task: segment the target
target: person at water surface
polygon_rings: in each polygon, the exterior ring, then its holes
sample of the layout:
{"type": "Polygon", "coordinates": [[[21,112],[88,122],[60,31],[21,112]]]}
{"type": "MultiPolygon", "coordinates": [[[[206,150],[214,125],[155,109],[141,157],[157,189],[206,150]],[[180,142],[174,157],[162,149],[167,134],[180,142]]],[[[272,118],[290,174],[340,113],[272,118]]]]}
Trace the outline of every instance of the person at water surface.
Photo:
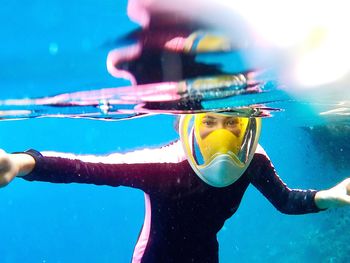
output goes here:
{"type": "Polygon", "coordinates": [[[100,185],[125,186],[144,190],[146,208],[145,219],[133,256],[132,262],[218,262],[218,248],[217,234],[227,220],[236,212],[248,186],[252,183],[280,212],[288,214],[299,214],[314,213],[327,209],[350,204],[350,178],[346,179],[331,189],[318,191],[314,190],[296,190],[288,188],[279,177],[266,153],[258,143],[260,132],[261,120],[257,118],[243,118],[224,113],[206,113],[181,116],[179,127],[180,139],[160,148],[146,149],[121,154],[117,152],[107,156],[83,156],[52,152],[39,152],[35,150],[11,154],[2,151],[0,155],[0,186],[5,186],[17,177],[30,181],[40,181],[58,183],[83,183],[100,185]]]}

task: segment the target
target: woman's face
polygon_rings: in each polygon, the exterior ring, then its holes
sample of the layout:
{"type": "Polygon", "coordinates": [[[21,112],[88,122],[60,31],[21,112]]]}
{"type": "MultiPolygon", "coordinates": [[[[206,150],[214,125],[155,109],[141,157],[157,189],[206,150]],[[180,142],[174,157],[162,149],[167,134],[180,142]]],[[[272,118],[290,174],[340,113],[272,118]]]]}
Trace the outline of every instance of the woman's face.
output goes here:
{"type": "Polygon", "coordinates": [[[202,139],[203,139],[208,135],[215,130],[220,129],[225,129],[231,132],[237,137],[239,137],[241,133],[241,124],[239,118],[235,116],[229,116],[220,114],[208,113],[203,116],[199,125],[199,133],[202,139]]]}

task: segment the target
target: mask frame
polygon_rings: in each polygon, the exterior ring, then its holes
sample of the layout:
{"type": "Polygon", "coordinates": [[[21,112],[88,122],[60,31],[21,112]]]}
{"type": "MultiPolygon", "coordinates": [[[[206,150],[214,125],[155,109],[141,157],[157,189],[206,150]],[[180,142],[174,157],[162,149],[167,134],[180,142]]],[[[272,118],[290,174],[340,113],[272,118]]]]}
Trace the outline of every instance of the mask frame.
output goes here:
{"type": "MultiPolygon", "coordinates": [[[[226,154],[219,154],[214,158],[211,159],[208,163],[200,164],[199,165],[194,155],[195,126],[194,121],[196,115],[194,114],[181,115],[179,128],[180,138],[186,157],[195,173],[205,182],[210,185],[216,187],[225,187],[233,183],[239,179],[248,167],[253,157],[257,147],[261,131],[261,118],[249,118],[239,152],[234,156],[226,154]]],[[[230,115],[240,117],[236,114],[224,113],[216,113],[219,115],[230,115]]]]}

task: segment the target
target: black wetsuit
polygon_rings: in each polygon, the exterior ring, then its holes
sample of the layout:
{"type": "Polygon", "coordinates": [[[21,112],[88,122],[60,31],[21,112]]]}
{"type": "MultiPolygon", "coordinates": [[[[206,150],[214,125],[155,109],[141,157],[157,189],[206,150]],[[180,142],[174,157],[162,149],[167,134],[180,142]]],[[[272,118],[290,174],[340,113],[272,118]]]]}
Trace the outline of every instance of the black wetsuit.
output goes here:
{"type": "Polygon", "coordinates": [[[235,213],[248,186],[252,184],[281,212],[289,214],[300,214],[318,212],[314,199],[316,191],[312,190],[290,190],[278,177],[268,157],[263,153],[256,153],[249,167],[240,179],[233,184],[223,188],[215,188],[204,183],[192,170],[187,160],[182,160],[178,162],[128,163],[109,164],[83,161],[76,159],[57,157],[45,157],[32,150],[28,152],[35,158],[36,162],[34,170],[23,178],[30,181],[42,181],[58,183],[87,183],[99,185],[126,186],[141,189],[146,193],[146,209],[151,211],[145,213],[149,220],[145,220],[140,240],[145,244],[136,246],[133,262],[177,262],[181,263],[190,262],[218,262],[218,249],[217,234],[227,220],[235,213]]]}

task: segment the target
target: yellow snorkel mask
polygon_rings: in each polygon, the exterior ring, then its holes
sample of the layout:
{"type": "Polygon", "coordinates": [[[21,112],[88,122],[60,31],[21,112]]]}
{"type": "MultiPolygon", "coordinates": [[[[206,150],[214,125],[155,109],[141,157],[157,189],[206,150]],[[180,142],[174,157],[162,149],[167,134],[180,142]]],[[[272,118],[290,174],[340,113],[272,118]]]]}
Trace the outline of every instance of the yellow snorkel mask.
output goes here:
{"type": "Polygon", "coordinates": [[[180,120],[180,138],[182,142],[186,156],[192,168],[201,179],[208,184],[215,187],[225,187],[237,181],[248,167],[254,155],[257,146],[261,128],[261,122],[260,118],[248,118],[238,117],[231,113],[200,113],[202,114],[183,115],[180,120]]]}

